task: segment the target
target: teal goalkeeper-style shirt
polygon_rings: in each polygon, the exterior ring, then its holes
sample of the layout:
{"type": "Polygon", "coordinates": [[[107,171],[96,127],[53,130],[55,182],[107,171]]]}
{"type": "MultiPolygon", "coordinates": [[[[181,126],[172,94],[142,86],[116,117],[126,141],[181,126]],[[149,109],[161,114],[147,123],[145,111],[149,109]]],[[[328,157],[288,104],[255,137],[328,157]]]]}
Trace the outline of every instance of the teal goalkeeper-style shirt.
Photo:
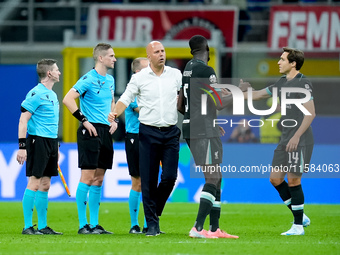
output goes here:
{"type": "Polygon", "coordinates": [[[138,107],[137,103],[137,99],[136,97],[134,102],[133,102],[126,108],[125,113],[125,128],[127,133],[131,133],[138,134],[139,132],[139,125],[140,123],[138,119],[139,115],[139,113],[133,110],[138,107]]]}
{"type": "Polygon", "coordinates": [[[39,83],[39,84],[30,90],[26,96],[25,100],[22,102],[21,106],[31,113],[32,115],[27,125],[27,131],[29,135],[34,135],[42,137],[51,138],[58,138],[59,109],[59,102],[56,93],[52,90],[47,89],[43,84],[39,83]]]}
{"type": "Polygon", "coordinates": [[[108,116],[111,111],[111,104],[114,99],[115,81],[112,75],[106,74],[106,76],[102,76],[94,69],[92,69],[79,79],[73,87],[75,89],[79,92],[80,96],[80,108],[82,112],[91,123],[97,123],[109,125],[108,116]]]}

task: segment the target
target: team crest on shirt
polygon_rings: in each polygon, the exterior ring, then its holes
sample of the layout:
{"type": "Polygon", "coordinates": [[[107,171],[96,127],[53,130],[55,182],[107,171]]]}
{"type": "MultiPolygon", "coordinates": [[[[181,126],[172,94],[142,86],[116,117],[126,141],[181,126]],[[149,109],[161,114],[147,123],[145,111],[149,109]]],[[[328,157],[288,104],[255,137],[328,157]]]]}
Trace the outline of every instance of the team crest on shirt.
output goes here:
{"type": "Polygon", "coordinates": [[[130,140],[131,144],[135,143],[134,142],[134,139],[132,137],[130,140]]]}
{"type": "Polygon", "coordinates": [[[211,74],[213,75],[210,75],[209,79],[210,83],[217,83],[217,78],[215,74],[211,74]]]}
{"type": "Polygon", "coordinates": [[[305,87],[308,91],[312,92],[312,90],[310,86],[309,87],[309,83],[308,85],[306,82],[305,87]]]}

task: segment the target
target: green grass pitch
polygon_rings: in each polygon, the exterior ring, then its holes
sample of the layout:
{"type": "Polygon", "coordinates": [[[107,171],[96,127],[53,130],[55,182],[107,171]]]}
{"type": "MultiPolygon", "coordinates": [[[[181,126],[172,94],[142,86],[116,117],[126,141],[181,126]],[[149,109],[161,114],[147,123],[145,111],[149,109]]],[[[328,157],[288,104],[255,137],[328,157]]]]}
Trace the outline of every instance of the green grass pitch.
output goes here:
{"type": "MultiPolygon", "coordinates": [[[[49,202],[48,225],[57,231],[64,232],[63,236],[25,236],[21,234],[23,223],[21,202],[0,202],[0,254],[44,254],[48,255],[61,254],[65,255],[78,254],[143,254],[147,255],[170,254],[280,254],[288,255],[293,254],[340,254],[340,205],[305,205],[305,210],[311,221],[311,226],[305,228],[305,236],[283,236],[279,234],[291,228],[292,216],[290,212],[283,204],[223,204],[220,224],[221,228],[232,234],[239,235],[240,239],[193,239],[188,237],[188,233],[194,223],[199,204],[187,203],[168,203],[160,222],[161,230],[167,234],[154,237],[128,234],[130,226],[128,203],[101,203],[99,223],[109,230],[114,232],[114,235],[77,235],[78,225],[76,203],[49,202]]],[[[208,227],[209,219],[207,219],[205,229],[208,227]]],[[[34,223],[38,222],[34,213],[34,223]]],[[[142,225],[143,219],[141,214],[140,222],[142,225]]]]}

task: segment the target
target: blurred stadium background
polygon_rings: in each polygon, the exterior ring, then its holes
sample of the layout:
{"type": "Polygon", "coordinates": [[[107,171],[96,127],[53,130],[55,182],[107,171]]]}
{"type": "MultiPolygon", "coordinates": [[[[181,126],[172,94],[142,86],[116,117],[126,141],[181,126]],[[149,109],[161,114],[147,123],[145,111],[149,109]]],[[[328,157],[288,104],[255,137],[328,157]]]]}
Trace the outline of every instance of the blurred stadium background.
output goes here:
{"type": "MultiPolygon", "coordinates": [[[[1,128],[0,137],[0,201],[20,201],[26,185],[25,168],[16,162],[18,120],[20,115],[20,104],[26,94],[39,81],[34,68],[40,58],[56,58],[62,74],[61,80],[54,88],[61,102],[64,95],[80,76],[93,67],[92,48],[99,42],[111,43],[118,59],[112,73],[116,80],[116,100],[123,93],[130,76],[130,65],[133,58],[145,56],[145,47],[150,40],[162,40],[167,52],[167,64],[183,70],[185,64],[191,57],[187,39],[196,34],[204,35],[210,40],[211,54],[210,65],[214,67],[219,77],[228,78],[236,85],[240,78],[251,83],[258,90],[276,81],[279,76],[277,62],[283,46],[297,47],[305,51],[306,61],[301,71],[313,81],[317,116],[312,125],[316,143],[312,161],[316,171],[305,175],[304,186],[307,203],[340,203],[339,187],[340,123],[340,39],[340,1],[330,0],[171,0],[156,1],[120,0],[105,1],[70,0],[0,0],[0,74],[1,78],[0,111],[1,128]]],[[[265,118],[280,119],[279,111],[271,116],[252,116],[249,111],[246,116],[236,117],[231,115],[231,108],[219,112],[219,117],[229,121],[224,127],[227,133],[224,138],[224,165],[239,169],[243,166],[261,167],[270,165],[274,148],[280,134],[279,129],[265,126],[259,127],[253,122],[251,129],[256,139],[243,143],[230,137],[238,122],[265,118]]],[[[256,174],[225,174],[224,187],[223,201],[230,202],[279,203],[280,199],[267,181],[268,173],[256,174]]],[[[114,134],[115,150],[113,170],[109,172],[104,184],[103,201],[127,201],[130,184],[122,139],[124,135],[124,117],[122,117],[119,130],[114,134]]],[[[60,164],[73,196],[79,179],[77,164],[76,136],[77,122],[61,103],[60,130],[59,136],[62,143],[60,164]]],[[[184,142],[181,146],[178,183],[170,201],[191,202],[197,201],[204,180],[190,174],[190,153],[184,142]]],[[[54,177],[49,198],[58,201],[69,201],[59,179],[54,177]]],[[[259,102],[254,108],[263,109],[270,107],[271,102],[259,102]]]]}

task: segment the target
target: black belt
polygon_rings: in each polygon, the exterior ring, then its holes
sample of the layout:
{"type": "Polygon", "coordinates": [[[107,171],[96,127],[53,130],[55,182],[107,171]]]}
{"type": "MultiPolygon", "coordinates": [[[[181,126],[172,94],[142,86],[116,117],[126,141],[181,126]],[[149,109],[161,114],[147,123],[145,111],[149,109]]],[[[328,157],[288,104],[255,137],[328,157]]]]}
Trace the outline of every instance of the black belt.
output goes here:
{"type": "Polygon", "coordinates": [[[172,129],[175,125],[173,125],[166,127],[160,127],[152,126],[141,123],[143,125],[147,127],[154,128],[152,129],[157,129],[161,131],[168,131],[172,129]]]}

